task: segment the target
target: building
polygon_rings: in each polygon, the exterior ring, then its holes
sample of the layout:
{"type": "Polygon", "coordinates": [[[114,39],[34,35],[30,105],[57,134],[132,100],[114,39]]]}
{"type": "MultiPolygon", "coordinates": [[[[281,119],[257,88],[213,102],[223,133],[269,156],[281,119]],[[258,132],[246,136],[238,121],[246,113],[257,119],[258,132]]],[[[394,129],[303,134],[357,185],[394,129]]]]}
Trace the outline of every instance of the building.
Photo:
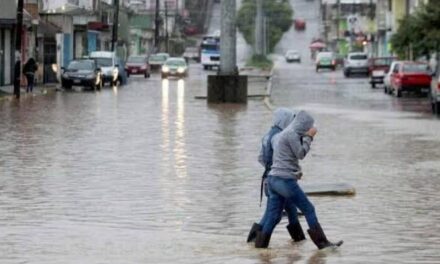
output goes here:
{"type": "Polygon", "coordinates": [[[342,55],[346,55],[349,51],[358,51],[363,50],[373,54],[375,46],[370,43],[374,42],[374,38],[376,34],[377,30],[375,22],[376,10],[376,0],[322,0],[321,10],[324,28],[322,35],[330,49],[337,52],[342,55]],[[366,41],[371,44],[366,45],[365,45],[366,41]]]}
{"type": "Polygon", "coordinates": [[[13,78],[12,79],[13,73],[14,58],[13,56],[15,48],[14,34],[16,17],[16,8],[17,8],[15,0],[2,0],[2,8],[0,8],[0,86],[11,85],[13,78]]]}

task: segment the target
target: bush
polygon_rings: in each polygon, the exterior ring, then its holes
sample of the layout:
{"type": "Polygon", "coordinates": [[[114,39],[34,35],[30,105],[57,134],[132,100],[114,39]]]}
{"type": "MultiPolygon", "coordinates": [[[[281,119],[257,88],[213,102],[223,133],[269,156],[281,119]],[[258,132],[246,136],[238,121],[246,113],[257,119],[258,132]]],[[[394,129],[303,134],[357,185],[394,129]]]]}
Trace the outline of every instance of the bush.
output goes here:
{"type": "Polygon", "coordinates": [[[250,66],[259,68],[264,69],[271,69],[273,65],[273,62],[265,56],[263,55],[253,55],[249,60],[246,65],[246,66],[250,66]]]}
{"type": "MultiPolygon", "coordinates": [[[[274,48],[281,38],[284,33],[290,29],[292,22],[293,11],[288,1],[282,0],[281,2],[272,0],[266,0],[263,4],[263,8],[267,22],[266,35],[267,33],[268,52],[272,52],[274,48]]],[[[238,20],[237,25],[239,30],[243,35],[247,43],[253,46],[254,42],[256,7],[255,0],[244,0],[240,9],[237,14],[238,20]]]]}

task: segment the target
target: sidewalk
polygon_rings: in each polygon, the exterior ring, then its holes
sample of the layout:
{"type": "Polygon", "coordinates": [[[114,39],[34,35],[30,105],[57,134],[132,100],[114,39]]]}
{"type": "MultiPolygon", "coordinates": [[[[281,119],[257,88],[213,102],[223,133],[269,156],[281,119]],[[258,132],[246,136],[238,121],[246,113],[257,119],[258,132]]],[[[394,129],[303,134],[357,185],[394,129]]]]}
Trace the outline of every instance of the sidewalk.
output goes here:
{"type": "MultiPolygon", "coordinates": [[[[57,88],[57,83],[52,83],[54,84],[40,84],[34,87],[32,95],[34,96],[39,95],[44,95],[50,93],[55,92],[57,88]]],[[[5,86],[0,86],[0,100],[7,98],[11,98],[13,97],[14,89],[13,85],[9,85],[5,86]]],[[[22,86],[20,90],[21,96],[24,96],[31,95],[26,93],[26,88],[22,86]]]]}

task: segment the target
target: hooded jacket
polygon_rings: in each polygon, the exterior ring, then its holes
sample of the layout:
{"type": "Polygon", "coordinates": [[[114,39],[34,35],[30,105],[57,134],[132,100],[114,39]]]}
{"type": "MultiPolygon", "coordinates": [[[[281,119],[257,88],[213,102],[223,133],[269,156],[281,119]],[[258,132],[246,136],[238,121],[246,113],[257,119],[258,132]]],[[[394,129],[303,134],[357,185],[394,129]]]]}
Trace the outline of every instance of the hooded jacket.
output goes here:
{"type": "Polygon", "coordinates": [[[301,168],[298,161],[304,159],[307,153],[309,152],[311,143],[313,139],[305,133],[313,127],[314,121],[311,115],[304,111],[301,111],[296,114],[295,120],[280,133],[273,138],[273,148],[274,150],[272,167],[269,176],[276,176],[286,178],[292,178],[297,179],[301,178],[302,174],[301,168]]]}
{"type": "Polygon", "coordinates": [[[262,140],[262,144],[258,158],[258,161],[265,167],[271,166],[272,164],[273,149],[272,144],[273,140],[273,136],[277,134],[283,130],[294,120],[296,113],[290,109],[284,108],[279,108],[274,111],[273,118],[273,125],[269,131],[263,136],[262,140]]]}

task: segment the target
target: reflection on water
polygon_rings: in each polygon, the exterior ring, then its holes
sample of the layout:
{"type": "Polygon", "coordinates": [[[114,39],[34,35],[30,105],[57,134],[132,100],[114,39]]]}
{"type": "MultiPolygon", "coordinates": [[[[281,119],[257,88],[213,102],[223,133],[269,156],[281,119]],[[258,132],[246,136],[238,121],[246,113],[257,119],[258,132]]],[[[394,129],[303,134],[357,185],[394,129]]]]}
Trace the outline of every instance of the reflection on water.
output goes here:
{"type": "Polygon", "coordinates": [[[184,79],[179,79],[177,85],[177,99],[176,130],[175,147],[174,151],[175,157],[175,167],[178,177],[186,177],[186,169],[185,138],[185,117],[184,104],[185,86],[184,79]]]}

